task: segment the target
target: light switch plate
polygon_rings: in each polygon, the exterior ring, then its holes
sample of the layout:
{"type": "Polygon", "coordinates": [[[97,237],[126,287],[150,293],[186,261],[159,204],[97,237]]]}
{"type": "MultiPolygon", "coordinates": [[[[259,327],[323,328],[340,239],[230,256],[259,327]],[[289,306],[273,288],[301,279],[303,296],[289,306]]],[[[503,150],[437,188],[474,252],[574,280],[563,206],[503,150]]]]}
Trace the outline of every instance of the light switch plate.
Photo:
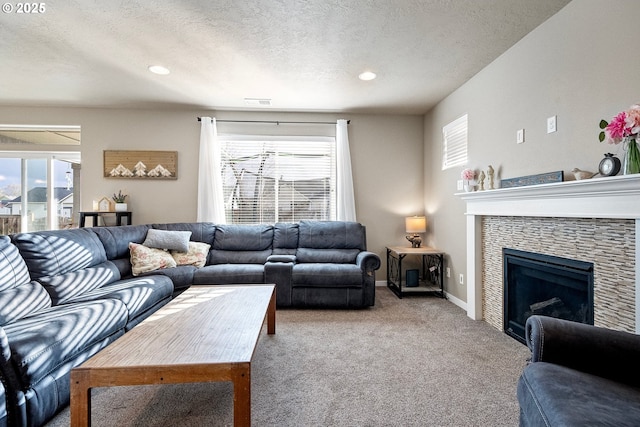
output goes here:
{"type": "Polygon", "coordinates": [[[520,129],[517,131],[517,135],[516,142],[519,144],[524,143],[524,129],[520,129]]]}
{"type": "Polygon", "coordinates": [[[462,186],[464,185],[463,180],[457,180],[457,190],[459,191],[463,190],[464,187],[462,186]]]}
{"type": "Polygon", "coordinates": [[[547,119],[547,133],[551,133],[556,132],[557,128],[557,116],[552,116],[547,119]]]}

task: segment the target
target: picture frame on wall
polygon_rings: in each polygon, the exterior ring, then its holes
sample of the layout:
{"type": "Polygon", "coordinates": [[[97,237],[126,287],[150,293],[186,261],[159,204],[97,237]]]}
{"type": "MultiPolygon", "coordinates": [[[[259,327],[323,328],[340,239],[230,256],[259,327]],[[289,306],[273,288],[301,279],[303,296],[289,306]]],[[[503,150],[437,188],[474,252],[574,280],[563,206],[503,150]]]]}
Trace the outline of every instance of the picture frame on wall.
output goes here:
{"type": "Polygon", "coordinates": [[[106,150],[103,152],[104,174],[104,178],[159,180],[174,180],[178,177],[177,173],[178,151],[133,150],[106,150]]]}

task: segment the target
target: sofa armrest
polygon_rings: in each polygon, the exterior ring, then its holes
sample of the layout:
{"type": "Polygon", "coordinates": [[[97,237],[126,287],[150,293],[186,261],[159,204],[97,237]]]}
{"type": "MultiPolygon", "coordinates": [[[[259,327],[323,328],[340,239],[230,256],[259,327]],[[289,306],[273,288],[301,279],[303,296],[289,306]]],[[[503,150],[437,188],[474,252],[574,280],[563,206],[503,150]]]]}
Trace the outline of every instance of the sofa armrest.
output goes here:
{"type": "Polygon", "coordinates": [[[271,255],[267,258],[267,262],[281,262],[279,263],[286,262],[296,263],[296,256],[294,255],[278,254],[274,254],[276,255],[271,255]]]}
{"type": "Polygon", "coordinates": [[[531,362],[545,362],[557,364],[591,374],[636,386],[640,385],[640,371],[636,368],[640,358],[640,336],[635,334],[607,329],[570,321],[543,316],[535,315],[528,318],[525,329],[527,344],[532,353],[531,362]]]}
{"type": "Polygon", "coordinates": [[[265,283],[272,283],[276,285],[276,304],[278,308],[291,306],[292,302],[292,272],[296,259],[295,255],[272,255],[267,258],[267,261],[264,265],[265,273],[265,283]]]}
{"type": "Polygon", "coordinates": [[[367,251],[363,251],[358,254],[356,260],[356,264],[361,268],[363,272],[370,276],[374,275],[375,270],[379,269],[381,265],[381,261],[378,255],[372,252],[367,251]]]}

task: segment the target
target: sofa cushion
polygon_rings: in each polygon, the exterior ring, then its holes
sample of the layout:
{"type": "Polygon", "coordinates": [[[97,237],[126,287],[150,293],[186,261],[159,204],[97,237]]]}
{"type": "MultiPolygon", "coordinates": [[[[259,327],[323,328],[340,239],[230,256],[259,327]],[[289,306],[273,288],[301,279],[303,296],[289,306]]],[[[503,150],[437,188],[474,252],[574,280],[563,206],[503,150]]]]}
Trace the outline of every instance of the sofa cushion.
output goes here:
{"type": "Polygon", "coordinates": [[[52,305],[51,299],[48,293],[39,283],[34,281],[0,292],[0,325],[4,325],[11,322],[48,308],[52,305]]]}
{"type": "Polygon", "coordinates": [[[173,292],[173,283],[169,277],[161,275],[148,276],[128,279],[109,284],[77,297],[68,302],[75,304],[75,303],[102,299],[116,299],[121,301],[126,307],[128,314],[127,329],[129,329],[149,315],[149,310],[158,305],[162,305],[170,300],[173,292]]]}
{"type": "Polygon", "coordinates": [[[231,251],[223,250],[211,250],[209,256],[208,264],[264,264],[272,253],[270,249],[259,251],[243,251],[235,250],[231,251]]]}
{"type": "Polygon", "coordinates": [[[152,228],[148,225],[129,225],[125,226],[97,227],[89,229],[96,234],[104,246],[107,257],[110,260],[129,258],[129,242],[141,244],[145,239],[149,228],[152,228]]]}
{"type": "Polygon", "coordinates": [[[8,236],[0,236],[0,292],[5,290],[14,288],[20,285],[27,283],[31,280],[27,267],[16,246],[12,245],[8,236]]]}
{"type": "Polygon", "coordinates": [[[12,244],[7,236],[0,236],[0,326],[51,306],[51,299],[43,287],[39,283],[30,281],[30,279],[26,264],[21,257],[17,248],[12,244]]]}
{"type": "Polygon", "coordinates": [[[264,283],[264,264],[220,264],[218,265],[209,265],[199,269],[194,272],[193,285],[203,284],[255,284],[264,283]]]}
{"type": "Polygon", "coordinates": [[[35,315],[23,318],[3,326],[11,349],[11,357],[23,390],[29,389],[61,365],[69,362],[90,350],[94,352],[96,344],[107,343],[110,337],[119,333],[124,329],[127,319],[127,311],[123,302],[113,299],[106,299],[94,301],[53,307],[39,312],[35,315]]]}
{"type": "Polygon", "coordinates": [[[121,279],[120,273],[116,266],[110,261],[106,261],[98,265],[79,270],[53,276],[47,276],[36,279],[44,287],[51,297],[52,305],[58,305],[67,302],[68,300],[97,288],[121,279]]]}
{"type": "Polygon", "coordinates": [[[187,252],[189,249],[189,242],[191,235],[190,231],[167,230],[149,229],[143,245],[152,248],[168,250],[174,250],[182,252],[187,252]]]}
{"type": "Polygon", "coordinates": [[[354,264],[309,263],[293,265],[292,276],[293,287],[323,287],[327,288],[336,287],[353,287],[360,288],[363,284],[363,273],[361,269],[354,264]]]}
{"type": "Polygon", "coordinates": [[[535,362],[526,367],[518,383],[517,394],[521,409],[521,426],[588,426],[640,426],[640,389],[628,385],[554,364],[543,362],[535,362]]]}
{"type": "Polygon", "coordinates": [[[171,255],[175,260],[177,265],[192,265],[199,268],[204,266],[206,264],[209,254],[210,245],[202,242],[188,242],[188,252],[175,251],[171,251],[171,255]]]}
{"type": "Polygon", "coordinates": [[[75,229],[21,233],[12,236],[12,241],[18,248],[27,265],[32,279],[36,279],[45,276],[52,276],[66,273],[97,265],[107,261],[105,250],[100,240],[94,232],[84,229],[75,229]]]}
{"type": "Polygon", "coordinates": [[[160,269],[176,267],[176,263],[170,253],[161,249],[150,248],[136,243],[129,243],[132,269],[132,274],[136,276],[143,273],[160,269]]]}
{"type": "Polygon", "coordinates": [[[217,225],[214,238],[213,249],[217,250],[236,251],[263,251],[271,249],[273,241],[273,226],[269,225],[217,225]]]}
{"type": "Polygon", "coordinates": [[[304,220],[299,222],[299,239],[298,248],[305,248],[330,249],[353,249],[366,250],[366,241],[365,226],[355,222],[333,221],[312,221],[304,220]]]}
{"type": "Polygon", "coordinates": [[[140,274],[137,277],[153,276],[160,275],[170,278],[173,283],[174,291],[190,287],[193,283],[194,272],[198,269],[192,265],[184,265],[182,266],[178,266],[174,268],[169,268],[152,271],[140,274]]]}
{"type": "Polygon", "coordinates": [[[296,257],[297,262],[302,263],[346,263],[355,264],[356,258],[361,251],[358,249],[321,249],[299,248],[296,257]]]}
{"type": "Polygon", "coordinates": [[[295,255],[298,245],[299,229],[297,223],[276,223],[274,226],[273,249],[273,254],[295,255]]]}

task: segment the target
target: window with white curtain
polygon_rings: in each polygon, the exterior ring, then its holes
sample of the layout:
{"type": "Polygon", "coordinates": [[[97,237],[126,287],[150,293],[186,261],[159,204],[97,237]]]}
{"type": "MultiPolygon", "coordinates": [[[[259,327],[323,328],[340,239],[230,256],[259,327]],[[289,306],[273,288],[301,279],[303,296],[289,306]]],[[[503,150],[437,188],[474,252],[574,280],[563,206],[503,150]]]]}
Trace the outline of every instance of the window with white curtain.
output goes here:
{"type": "Polygon", "coordinates": [[[442,130],[443,134],[443,154],[442,169],[444,170],[456,166],[467,164],[467,148],[468,126],[468,115],[465,115],[444,126],[442,130]]]}
{"type": "Polygon", "coordinates": [[[254,224],[261,223],[294,222],[304,219],[321,220],[336,220],[336,145],[334,137],[268,137],[219,135],[221,154],[224,202],[227,222],[231,224],[254,224]]]}

